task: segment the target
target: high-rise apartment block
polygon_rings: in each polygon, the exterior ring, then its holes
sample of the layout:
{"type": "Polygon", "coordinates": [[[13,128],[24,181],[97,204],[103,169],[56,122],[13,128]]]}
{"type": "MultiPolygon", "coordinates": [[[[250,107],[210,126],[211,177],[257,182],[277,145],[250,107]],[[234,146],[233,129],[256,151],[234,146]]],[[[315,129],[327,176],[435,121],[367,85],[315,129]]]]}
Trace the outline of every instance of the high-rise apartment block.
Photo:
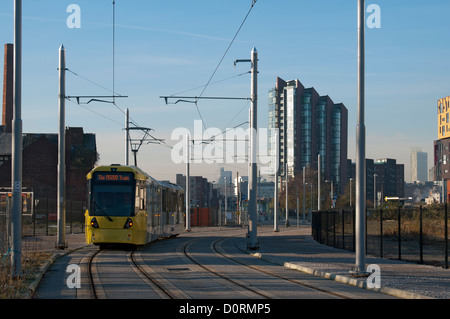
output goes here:
{"type": "Polygon", "coordinates": [[[418,181],[423,182],[427,182],[428,180],[428,154],[424,152],[419,148],[412,148],[411,155],[411,182],[415,182],[418,181]]]}
{"type": "MultiPolygon", "coordinates": [[[[279,166],[281,175],[285,175],[286,163],[288,168],[288,175],[292,176],[303,171],[303,167],[310,168],[317,170],[318,155],[321,154],[321,172],[324,179],[332,180],[337,194],[342,192],[347,182],[347,158],[348,136],[348,109],[341,103],[335,104],[329,96],[322,96],[313,88],[305,88],[299,80],[286,81],[277,77],[276,86],[269,91],[269,129],[279,129],[279,166]]],[[[274,155],[276,151],[273,139],[269,136],[269,154],[274,155]]]]}
{"type": "Polygon", "coordinates": [[[450,195],[448,191],[450,188],[448,184],[450,183],[450,96],[445,98],[438,100],[437,106],[438,120],[438,140],[434,141],[434,181],[444,181],[444,183],[447,195],[442,196],[443,201],[447,201],[450,195]]]}
{"type": "Polygon", "coordinates": [[[450,96],[438,101],[438,139],[434,143],[434,149],[435,181],[450,180],[450,112],[450,96]]]}

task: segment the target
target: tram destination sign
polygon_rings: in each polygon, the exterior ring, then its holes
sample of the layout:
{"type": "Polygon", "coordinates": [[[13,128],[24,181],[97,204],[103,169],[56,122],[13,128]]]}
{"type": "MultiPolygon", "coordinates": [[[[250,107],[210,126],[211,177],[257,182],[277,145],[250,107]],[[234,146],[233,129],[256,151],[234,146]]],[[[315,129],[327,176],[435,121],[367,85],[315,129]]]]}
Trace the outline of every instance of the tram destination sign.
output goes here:
{"type": "Polygon", "coordinates": [[[95,181],[100,182],[130,182],[132,179],[132,174],[125,172],[124,173],[120,172],[97,172],[95,175],[95,181]]]}

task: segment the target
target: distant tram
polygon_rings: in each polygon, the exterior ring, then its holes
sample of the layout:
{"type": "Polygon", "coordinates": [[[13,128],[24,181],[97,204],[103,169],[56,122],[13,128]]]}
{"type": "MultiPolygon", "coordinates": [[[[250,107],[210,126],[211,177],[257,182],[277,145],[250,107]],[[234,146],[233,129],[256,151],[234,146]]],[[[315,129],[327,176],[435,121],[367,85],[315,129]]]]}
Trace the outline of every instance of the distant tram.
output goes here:
{"type": "Polygon", "coordinates": [[[109,244],[120,244],[143,245],[159,238],[175,236],[181,233],[184,229],[185,213],[184,190],[178,186],[169,183],[157,181],[135,166],[112,165],[96,167],[87,176],[88,203],[85,215],[86,242],[102,246],[109,244]]]}

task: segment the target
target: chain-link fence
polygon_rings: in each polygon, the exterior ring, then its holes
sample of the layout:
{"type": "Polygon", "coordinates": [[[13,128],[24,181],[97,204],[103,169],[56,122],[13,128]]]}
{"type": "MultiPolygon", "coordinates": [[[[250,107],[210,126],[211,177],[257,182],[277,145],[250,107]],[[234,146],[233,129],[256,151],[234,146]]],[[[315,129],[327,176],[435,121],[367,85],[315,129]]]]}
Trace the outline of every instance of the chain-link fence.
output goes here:
{"type": "MultiPolygon", "coordinates": [[[[448,268],[448,210],[447,205],[434,205],[425,207],[400,207],[366,212],[366,250],[367,254],[386,258],[402,260],[448,268]]],[[[338,248],[355,251],[355,210],[351,211],[340,211],[314,212],[312,220],[312,233],[315,240],[321,243],[338,248]]]]}
{"type": "MultiPolygon", "coordinates": [[[[25,213],[22,216],[22,237],[37,236],[51,236],[57,234],[57,204],[56,200],[47,199],[38,199],[33,201],[33,209],[27,209],[25,213]]],[[[84,233],[84,203],[79,201],[66,200],[66,233],[84,233]]],[[[8,251],[10,244],[10,220],[8,212],[9,203],[6,201],[4,205],[0,205],[0,255],[4,254],[8,251]]]]}

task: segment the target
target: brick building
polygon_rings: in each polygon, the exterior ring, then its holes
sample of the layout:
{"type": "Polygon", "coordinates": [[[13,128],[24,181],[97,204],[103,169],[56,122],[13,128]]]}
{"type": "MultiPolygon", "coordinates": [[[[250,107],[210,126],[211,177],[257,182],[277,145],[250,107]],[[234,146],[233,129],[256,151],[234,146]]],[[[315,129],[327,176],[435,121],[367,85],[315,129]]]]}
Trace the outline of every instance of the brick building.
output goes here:
{"type": "MultiPolygon", "coordinates": [[[[23,134],[23,153],[22,186],[33,191],[36,199],[50,199],[56,201],[57,193],[58,138],[58,134],[47,134],[43,133],[31,134],[23,134]]],[[[94,166],[98,158],[95,134],[85,134],[82,128],[66,128],[66,199],[84,202],[86,195],[86,175],[94,166]]],[[[13,112],[13,106],[12,45],[8,43],[5,47],[5,55],[3,93],[2,124],[0,128],[0,188],[11,188],[12,142],[11,124],[13,112]]]]}
{"type": "MultiPolygon", "coordinates": [[[[22,184],[24,188],[32,189],[36,198],[41,198],[56,199],[57,193],[58,138],[58,134],[24,134],[23,145],[23,157],[22,184]]],[[[95,134],[85,134],[82,128],[66,128],[66,200],[85,201],[86,189],[86,174],[93,168],[98,157],[96,150],[95,134]]],[[[5,188],[11,187],[11,142],[12,134],[8,133],[0,133],[0,187],[5,188]]]]}

